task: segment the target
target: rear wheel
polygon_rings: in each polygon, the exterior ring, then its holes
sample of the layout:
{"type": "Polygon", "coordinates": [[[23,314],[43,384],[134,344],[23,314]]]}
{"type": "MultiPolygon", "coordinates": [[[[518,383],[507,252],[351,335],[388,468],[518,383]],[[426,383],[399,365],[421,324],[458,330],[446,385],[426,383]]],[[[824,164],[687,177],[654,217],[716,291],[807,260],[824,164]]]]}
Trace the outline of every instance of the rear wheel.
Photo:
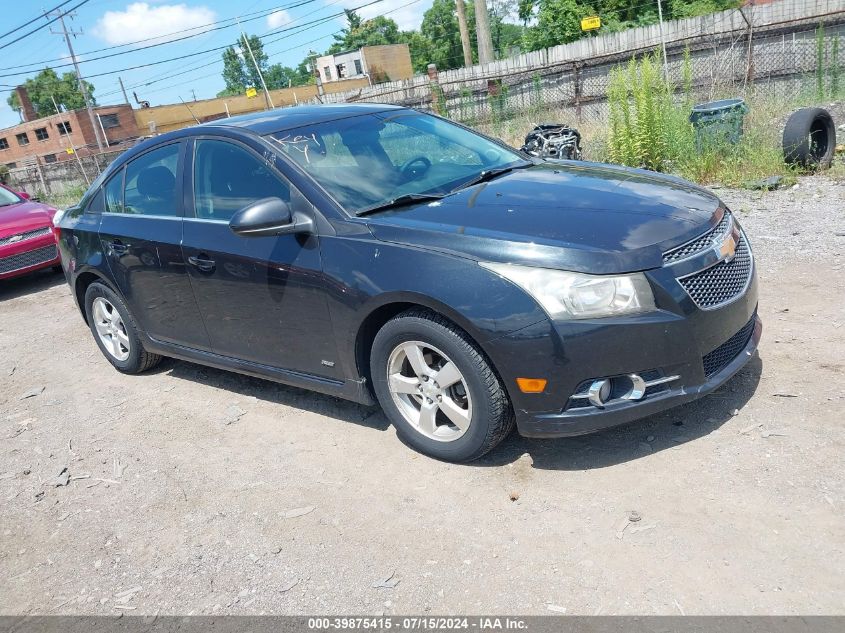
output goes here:
{"type": "Polygon", "coordinates": [[[414,309],[401,314],[385,324],[376,336],[371,355],[371,373],[376,394],[387,416],[403,440],[421,452],[439,459],[461,462],[477,459],[495,447],[512,429],[514,419],[506,393],[489,362],[475,344],[464,332],[442,317],[424,310],[414,309]]]}
{"type": "Polygon", "coordinates": [[[104,355],[115,368],[124,373],[133,374],[148,370],[160,362],[161,356],[147,352],[139,339],[137,327],[128,310],[120,297],[104,284],[95,281],[87,288],[85,296],[85,306],[88,322],[95,340],[104,355]]]}

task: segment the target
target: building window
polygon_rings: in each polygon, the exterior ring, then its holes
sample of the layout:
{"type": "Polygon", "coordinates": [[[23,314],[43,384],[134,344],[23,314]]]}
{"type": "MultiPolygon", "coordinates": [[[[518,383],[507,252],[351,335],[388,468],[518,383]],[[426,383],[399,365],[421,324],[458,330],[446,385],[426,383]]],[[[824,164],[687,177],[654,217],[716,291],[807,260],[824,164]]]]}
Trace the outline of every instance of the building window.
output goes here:
{"type": "Polygon", "coordinates": [[[57,125],[60,135],[69,135],[72,131],[71,125],[69,121],[59,122],[57,125]]]}
{"type": "Polygon", "coordinates": [[[16,135],[16,137],[17,141],[20,146],[25,146],[29,144],[29,140],[26,132],[24,132],[16,135]]]}
{"type": "Polygon", "coordinates": [[[354,62],[355,69],[356,73],[356,75],[360,75],[363,74],[362,64],[360,59],[355,59],[354,62]]]}
{"type": "Polygon", "coordinates": [[[47,140],[49,136],[46,128],[36,128],[35,131],[36,138],[40,141],[47,140]]]}
{"type": "Polygon", "coordinates": [[[7,140],[5,137],[1,138],[0,139],[0,150],[8,149],[9,145],[7,140]]]}
{"type": "Polygon", "coordinates": [[[325,66],[324,68],[324,72],[325,80],[327,81],[331,81],[332,77],[331,76],[331,70],[330,66],[325,66]]]}
{"type": "Polygon", "coordinates": [[[346,68],[345,64],[337,64],[336,67],[337,75],[338,79],[341,79],[346,77],[346,68]]]}
{"type": "Polygon", "coordinates": [[[44,155],[44,162],[47,163],[53,163],[57,162],[57,158],[55,154],[47,154],[49,155],[44,155]]]}
{"type": "Polygon", "coordinates": [[[17,167],[17,163],[15,162],[10,162],[5,165],[10,169],[13,169],[17,167]]]}
{"type": "Polygon", "coordinates": [[[110,114],[106,114],[98,115],[101,123],[102,127],[107,129],[112,128],[116,128],[120,126],[120,122],[116,113],[112,113],[110,114]]]}

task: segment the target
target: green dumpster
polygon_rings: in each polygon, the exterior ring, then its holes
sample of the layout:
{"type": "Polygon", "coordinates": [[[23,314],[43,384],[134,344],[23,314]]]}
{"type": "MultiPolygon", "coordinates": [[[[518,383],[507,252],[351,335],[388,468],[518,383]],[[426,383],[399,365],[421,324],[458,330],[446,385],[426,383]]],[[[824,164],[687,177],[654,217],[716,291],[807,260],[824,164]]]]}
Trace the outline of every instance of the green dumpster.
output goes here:
{"type": "Polygon", "coordinates": [[[744,116],[748,111],[748,107],[743,99],[727,99],[695,105],[693,108],[689,118],[695,130],[696,140],[696,147],[699,151],[709,147],[717,148],[730,144],[737,144],[742,137],[744,116]]]}

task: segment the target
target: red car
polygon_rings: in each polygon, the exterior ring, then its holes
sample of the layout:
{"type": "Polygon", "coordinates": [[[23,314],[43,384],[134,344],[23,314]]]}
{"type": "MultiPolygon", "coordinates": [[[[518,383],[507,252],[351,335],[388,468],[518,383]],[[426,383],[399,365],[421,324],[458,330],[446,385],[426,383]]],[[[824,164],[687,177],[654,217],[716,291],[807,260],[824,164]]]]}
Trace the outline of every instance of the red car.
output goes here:
{"type": "Polygon", "coordinates": [[[57,210],[49,206],[29,200],[28,194],[16,192],[0,184],[0,280],[15,277],[44,268],[53,267],[57,270],[61,270],[53,219],[57,210]]]}

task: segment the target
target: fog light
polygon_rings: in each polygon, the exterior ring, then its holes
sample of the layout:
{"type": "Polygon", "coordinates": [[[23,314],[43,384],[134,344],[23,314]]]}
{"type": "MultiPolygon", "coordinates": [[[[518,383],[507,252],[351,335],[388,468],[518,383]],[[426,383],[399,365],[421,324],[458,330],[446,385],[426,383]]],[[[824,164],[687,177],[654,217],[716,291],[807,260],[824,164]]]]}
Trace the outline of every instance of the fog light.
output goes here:
{"type": "Polygon", "coordinates": [[[603,407],[610,395],[612,390],[612,385],[610,379],[605,378],[594,381],[591,385],[588,392],[588,398],[591,404],[597,407],[603,407]]]}

